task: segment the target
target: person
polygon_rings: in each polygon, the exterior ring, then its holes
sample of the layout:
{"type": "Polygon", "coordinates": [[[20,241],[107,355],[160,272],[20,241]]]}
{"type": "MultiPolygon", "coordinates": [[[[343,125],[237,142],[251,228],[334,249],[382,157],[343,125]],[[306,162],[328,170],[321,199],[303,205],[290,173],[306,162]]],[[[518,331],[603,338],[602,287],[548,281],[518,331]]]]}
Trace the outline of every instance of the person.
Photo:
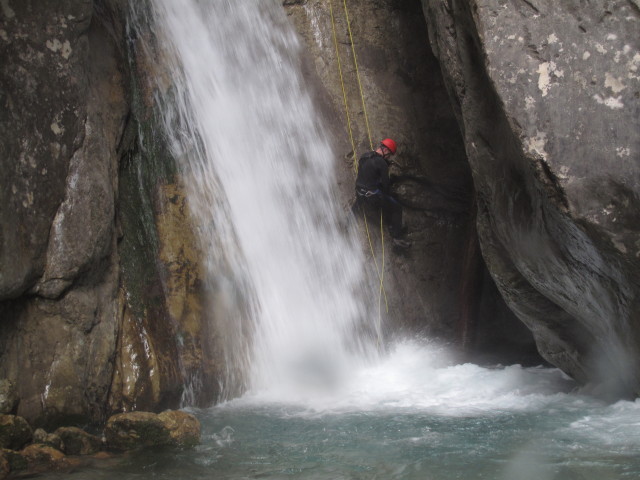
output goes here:
{"type": "Polygon", "coordinates": [[[354,206],[365,204],[381,209],[383,216],[386,220],[393,245],[400,248],[406,248],[410,246],[409,242],[400,238],[403,234],[402,221],[402,206],[390,193],[389,167],[392,162],[391,157],[397,152],[397,145],[394,140],[387,138],[380,142],[379,146],[373,151],[368,152],[359,157],[357,175],[355,183],[356,199],[354,206]]]}

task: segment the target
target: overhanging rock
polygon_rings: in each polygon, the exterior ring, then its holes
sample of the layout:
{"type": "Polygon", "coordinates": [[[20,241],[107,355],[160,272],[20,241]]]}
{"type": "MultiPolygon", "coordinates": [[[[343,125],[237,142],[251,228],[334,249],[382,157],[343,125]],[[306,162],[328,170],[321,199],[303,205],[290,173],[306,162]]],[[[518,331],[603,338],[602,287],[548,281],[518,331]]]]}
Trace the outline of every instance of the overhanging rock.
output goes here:
{"type": "Polygon", "coordinates": [[[615,396],[640,393],[639,259],[640,255],[640,51],[640,10],[636,1],[595,1],[586,6],[581,2],[494,0],[459,1],[423,0],[432,47],[440,63],[462,127],[477,194],[479,235],[483,254],[493,277],[512,310],[533,330],[541,355],[582,382],[593,382],[615,396]]]}

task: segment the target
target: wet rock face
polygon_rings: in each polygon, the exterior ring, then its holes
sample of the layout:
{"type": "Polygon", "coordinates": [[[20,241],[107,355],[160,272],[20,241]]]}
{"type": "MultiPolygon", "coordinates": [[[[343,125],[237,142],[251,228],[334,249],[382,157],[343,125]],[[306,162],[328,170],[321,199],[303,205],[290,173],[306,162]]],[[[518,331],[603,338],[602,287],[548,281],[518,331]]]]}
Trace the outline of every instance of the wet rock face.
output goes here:
{"type": "Polygon", "coordinates": [[[2,108],[0,115],[2,177],[0,181],[0,215],[2,246],[0,257],[0,374],[14,382],[21,401],[17,412],[29,420],[45,426],[65,417],[99,420],[103,414],[112,374],[112,359],[117,329],[116,291],[118,287],[115,216],[117,149],[127,110],[118,50],[111,35],[94,15],[93,3],[82,0],[59,2],[9,2],[2,2],[0,38],[2,55],[2,108]]]}
{"type": "Polygon", "coordinates": [[[141,87],[145,110],[132,107],[127,53],[133,63],[148,61],[140,66],[139,83],[148,83],[154,58],[144,58],[137,43],[127,52],[124,29],[129,3],[125,0],[69,0],[55,3],[7,0],[0,7],[1,80],[0,153],[3,174],[0,179],[0,375],[12,381],[20,401],[16,411],[34,425],[53,429],[61,425],[103,423],[111,412],[140,408],[155,410],[178,406],[187,381],[204,386],[192,395],[194,403],[209,404],[215,396],[220,365],[208,344],[207,317],[203,312],[203,276],[187,202],[166,145],[160,146],[155,135],[158,125],[152,123],[153,92],[141,87]],[[138,132],[143,130],[148,156],[138,155],[138,132]]]}
{"type": "MultiPolygon", "coordinates": [[[[471,203],[470,176],[458,127],[450,107],[438,66],[428,47],[426,28],[419,1],[349,1],[350,37],[343,2],[333,2],[333,21],[326,1],[315,0],[292,6],[289,10],[311,53],[303,56],[314,63],[314,75],[308,75],[309,82],[319,78],[324,96],[331,104],[330,123],[333,127],[332,143],[340,164],[340,181],[349,202],[354,200],[354,148],[357,157],[370,150],[369,132],[374,149],[383,138],[391,137],[399,144],[397,164],[391,167],[392,190],[404,207],[404,222],[408,229],[408,238],[414,244],[409,255],[402,256],[392,252],[387,231],[385,274],[391,329],[453,337],[458,317],[458,286],[467,225],[471,220],[468,214],[471,203]],[[350,123],[348,126],[342,91],[344,84],[350,123]],[[333,31],[334,26],[339,50],[336,54],[333,31]],[[353,130],[354,146],[350,142],[349,127],[353,130]],[[362,85],[363,104],[358,85],[362,85]],[[353,50],[357,61],[357,76],[353,50]],[[342,69],[342,83],[338,63],[342,69]]],[[[379,211],[368,214],[368,226],[364,226],[363,212],[356,212],[364,252],[371,257],[369,240],[373,245],[375,259],[368,262],[370,277],[375,284],[378,278],[372,263],[381,261],[382,253],[379,211]]]]}
{"type": "Polygon", "coordinates": [[[180,411],[166,411],[157,415],[152,412],[135,412],[118,414],[111,417],[106,424],[105,431],[106,442],[109,448],[115,450],[129,450],[147,447],[167,445],[186,447],[198,445],[200,438],[200,423],[194,416],[180,411]]]}
{"type": "Polygon", "coordinates": [[[220,375],[224,368],[218,347],[221,335],[213,329],[212,308],[207,305],[207,280],[204,268],[204,254],[196,234],[198,221],[193,218],[189,202],[185,194],[185,184],[164,134],[158,98],[163,98],[171,88],[171,72],[162,71],[162,51],[141,6],[130,19],[133,34],[128,50],[132,81],[131,120],[123,144],[119,178],[120,203],[118,217],[124,235],[119,243],[122,314],[108,409],[112,412],[140,410],[155,411],[176,407],[183,401],[190,405],[209,406],[219,394],[220,375]]]}
{"type": "Polygon", "coordinates": [[[6,379],[2,379],[0,382],[0,414],[9,414],[14,413],[19,403],[19,398],[16,391],[15,387],[12,382],[6,379]]]}
{"type": "MultiPolygon", "coordinates": [[[[373,143],[390,136],[398,142],[397,164],[391,168],[392,191],[404,206],[404,222],[408,228],[408,238],[413,244],[409,252],[401,253],[392,250],[387,238],[385,254],[385,281],[389,309],[388,324],[391,331],[434,336],[460,344],[470,353],[496,352],[501,341],[500,351],[512,350],[509,358],[522,362],[536,348],[530,334],[507,308],[486,271],[478,245],[475,223],[473,185],[462,136],[440,67],[428,44],[428,32],[420,0],[347,1],[354,49],[351,44],[342,2],[333,1],[333,23],[327,0],[310,0],[303,2],[286,2],[287,11],[304,40],[309,82],[318,91],[318,104],[324,106],[332,128],[332,143],[340,159],[339,180],[347,202],[353,199],[353,161],[333,35],[334,24],[356,152],[360,155],[370,148],[365,117],[353,60],[355,49],[373,143]],[[491,330],[505,332],[499,340],[491,340],[491,330]]],[[[382,258],[378,215],[370,218],[368,224],[377,262],[382,258]]],[[[363,250],[371,256],[365,225],[358,214],[363,250]]],[[[378,280],[371,259],[370,279],[378,280]]]]}
{"type": "Polygon", "coordinates": [[[75,427],[60,427],[51,436],[47,436],[47,439],[54,440],[56,436],[61,440],[63,448],[61,450],[67,455],[87,455],[97,453],[102,447],[102,442],[100,438],[90,434],[79,428],[75,427]]]}
{"type": "Polygon", "coordinates": [[[1,166],[3,174],[0,204],[0,222],[2,229],[0,257],[0,299],[16,297],[33,286],[35,280],[43,274],[46,260],[46,253],[52,221],[65,196],[66,180],[71,159],[82,144],[85,134],[87,82],[83,71],[88,49],[86,33],[91,17],[91,4],[86,2],[58,2],[43,4],[28,2],[5,2],[0,12],[2,19],[0,32],[2,75],[0,134],[4,140],[0,145],[1,166]]]}
{"type": "Polygon", "coordinates": [[[440,62],[462,128],[477,195],[480,242],[490,273],[510,307],[534,333],[541,355],[581,381],[599,383],[613,395],[640,393],[640,330],[636,324],[639,312],[640,202],[640,51],[640,9],[637,2],[603,1],[589,2],[515,1],[493,0],[459,1],[423,0],[432,47],[440,62]]]}
{"type": "Polygon", "coordinates": [[[5,448],[17,450],[21,448],[31,440],[33,433],[32,429],[25,419],[19,416],[9,415],[0,415],[0,448],[5,448]]]}

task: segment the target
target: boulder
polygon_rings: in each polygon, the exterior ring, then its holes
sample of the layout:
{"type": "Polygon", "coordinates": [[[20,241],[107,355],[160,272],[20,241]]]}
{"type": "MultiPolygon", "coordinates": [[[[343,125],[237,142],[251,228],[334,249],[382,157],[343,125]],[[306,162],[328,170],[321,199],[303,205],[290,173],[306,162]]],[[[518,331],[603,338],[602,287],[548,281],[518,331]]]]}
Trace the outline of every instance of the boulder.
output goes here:
{"type": "Polygon", "coordinates": [[[163,422],[159,419],[157,414],[149,412],[132,412],[117,414],[108,419],[105,429],[105,435],[108,448],[116,450],[131,450],[146,447],[163,445],[167,445],[171,443],[171,437],[168,429],[163,422]]]}
{"type": "Polygon", "coordinates": [[[61,438],[56,434],[52,433],[48,433],[43,429],[39,428],[34,431],[33,436],[33,443],[35,443],[47,445],[64,452],[64,444],[61,438]]]}
{"type": "Polygon", "coordinates": [[[50,446],[38,444],[33,444],[28,446],[19,452],[21,456],[25,459],[29,470],[35,470],[48,469],[62,466],[65,462],[65,455],[60,451],[50,446]]]}
{"type": "Polygon", "coordinates": [[[88,83],[84,71],[88,47],[86,32],[91,20],[92,4],[81,0],[60,3],[39,5],[36,9],[28,2],[13,2],[3,10],[2,33],[4,38],[0,61],[3,66],[1,76],[3,102],[5,106],[0,112],[0,133],[3,139],[0,145],[0,163],[5,173],[0,181],[0,223],[3,233],[0,249],[0,299],[14,298],[29,290],[45,270],[46,254],[54,217],[65,197],[65,186],[71,159],[80,147],[85,136],[86,102],[88,83]]]}
{"type": "Polygon", "coordinates": [[[159,414],[158,417],[169,431],[172,444],[176,446],[194,446],[200,443],[200,423],[194,416],[182,411],[173,411],[169,410],[159,414]]]}
{"type": "Polygon", "coordinates": [[[0,379],[0,414],[10,414],[14,413],[18,406],[19,400],[14,384],[10,380],[6,379],[0,379]]]}
{"type": "Polygon", "coordinates": [[[102,449],[102,443],[101,439],[94,435],[92,435],[77,427],[61,427],[56,430],[53,436],[56,436],[62,440],[63,446],[62,451],[68,455],[88,455],[96,453],[102,449]]]}
{"type": "Polygon", "coordinates": [[[7,478],[10,472],[10,466],[9,462],[5,456],[3,452],[0,452],[0,480],[7,478]]]}
{"type": "Polygon", "coordinates": [[[0,449],[0,452],[5,459],[8,463],[10,471],[15,472],[26,470],[28,466],[27,461],[21,454],[17,451],[6,449],[0,449]]]}
{"type": "Polygon", "coordinates": [[[20,449],[32,439],[33,432],[30,426],[25,419],[19,416],[11,415],[0,415],[0,447],[16,450],[20,449]]]}
{"type": "Polygon", "coordinates": [[[105,428],[105,434],[107,445],[111,450],[130,450],[145,447],[166,445],[179,446],[193,446],[198,444],[200,440],[200,423],[194,416],[182,411],[166,411],[158,415],[150,412],[135,412],[116,414],[109,419],[105,428]]]}

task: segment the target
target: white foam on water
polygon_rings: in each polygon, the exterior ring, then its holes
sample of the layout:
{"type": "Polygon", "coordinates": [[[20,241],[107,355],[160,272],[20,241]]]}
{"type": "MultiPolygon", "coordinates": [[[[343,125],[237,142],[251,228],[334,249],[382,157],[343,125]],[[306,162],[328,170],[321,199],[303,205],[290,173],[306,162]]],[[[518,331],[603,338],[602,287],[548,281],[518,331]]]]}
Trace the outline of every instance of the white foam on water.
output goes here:
{"type": "Polygon", "coordinates": [[[526,368],[516,365],[489,368],[467,363],[459,365],[445,347],[413,341],[405,341],[397,344],[388,355],[375,364],[348,372],[334,382],[304,391],[291,389],[281,385],[262,390],[254,391],[232,404],[245,405],[260,403],[298,406],[311,414],[355,411],[400,410],[427,411],[434,414],[450,416],[485,415],[499,414],[505,411],[529,411],[571,404],[577,409],[591,402],[588,398],[567,393],[576,385],[559,370],[540,367],[526,368]]]}
{"type": "Polygon", "coordinates": [[[611,447],[629,445],[629,439],[636,439],[632,444],[636,450],[640,445],[640,399],[633,402],[629,401],[620,401],[597,412],[593,412],[570,424],[566,431],[572,435],[594,443],[611,447]]]}

